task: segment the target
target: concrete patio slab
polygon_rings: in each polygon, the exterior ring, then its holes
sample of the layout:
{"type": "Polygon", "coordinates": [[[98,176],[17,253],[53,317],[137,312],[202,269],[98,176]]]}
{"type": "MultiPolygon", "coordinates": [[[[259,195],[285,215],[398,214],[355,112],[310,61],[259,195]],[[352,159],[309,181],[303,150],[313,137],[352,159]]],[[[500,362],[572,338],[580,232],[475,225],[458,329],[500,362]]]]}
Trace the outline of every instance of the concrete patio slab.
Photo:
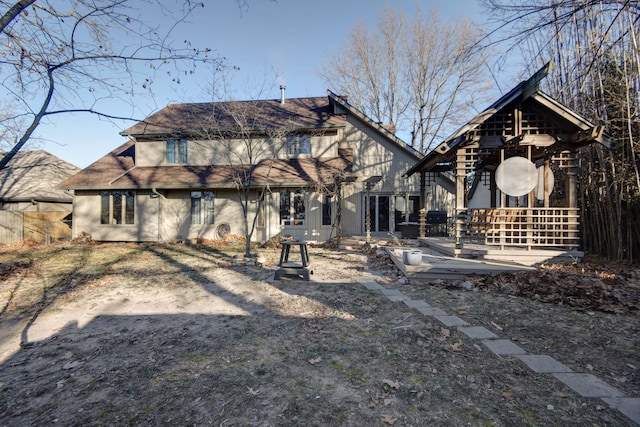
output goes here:
{"type": "Polygon", "coordinates": [[[602,400],[606,402],[611,407],[618,410],[637,424],[640,425],[640,398],[612,397],[610,398],[603,398],[602,400]]]}
{"type": "Polygon", "coordinates": [[[365,281],[360,281],[360,284],[366,288],[370,290],[380,290],[385,288],[379,284],[375,282],[365,281]]]}
{"type": "Polygon", "coordinates": [[[395,289],[389,289],[382,287],[380,290],[381,293],[386,296],[401,296],[405,298],[403,299],[409,299],[403,295],[399,290],[395,289]]]}
{"type": "Polygon", "coordinates": [[[489,350],[498,355],[504,356],[509,355],[517,355],[526,354],[526,351],[511,341],[504,339],[497,339],[495,340],[483,340],[482,344],[486,346],[489,350]]]}
{"type": "Polygon", "coordinates": [[[445,316],[448,314],[447,313],[440,309],[435,307],[418,307],[417,310],[421,313],[427,316],[445,316]]]}
{"type": "Polygon", "coordinates": [[[413,308],[430,308],[433,307],[426,302],[427,301],[421,300],[414,300],[406,299],[408,300],[404,300],[404,302],[408,307],[413,308]]]}
{"type": "Polygon", "coordinates": [[[468,337],[472,339],[491,339],[498,338],[498,336],[489,330],[481,326],[462,326],[457,329],[468,337]]]}
{"type": "Polygon", "coordinates": [[[579,394],[584,397],[598,397],[602,398],[607,397],[625,397],[621,391],[607,384],[602,380],[591,374],[581,373],[553,373],[552,375],[579,394]]]}
{"type": "Polygon", "coordinates": [[[532,370],[537,373],[568,373],[573,372],[570,368],[551,357],[546,355],[530,355],[516,355],[515,357],[522,361],[532,370]]]}
{"type": "Polygon", "coordinates": [[[406,248],[398,247],[387,247],[386,249],[397,268],[404,273],[406,277],[421,280],[446,279],[461,279],[470,274],[496,274],[502,272],[516,272],[532,268],[525,265],[491,260],[459,258],[441,253],[428,248],[423,247],[413,248],[422,252],[422,258],[419,265],[408,265],[403,262],[403,252],[406,248]]]}
{"type": "Polygon", "coordinates": [[[434,318],[443,324],[448,327],[463,326],[468,325],[468,323],[459,317],[454,315],[435,315],[434,318]]]}

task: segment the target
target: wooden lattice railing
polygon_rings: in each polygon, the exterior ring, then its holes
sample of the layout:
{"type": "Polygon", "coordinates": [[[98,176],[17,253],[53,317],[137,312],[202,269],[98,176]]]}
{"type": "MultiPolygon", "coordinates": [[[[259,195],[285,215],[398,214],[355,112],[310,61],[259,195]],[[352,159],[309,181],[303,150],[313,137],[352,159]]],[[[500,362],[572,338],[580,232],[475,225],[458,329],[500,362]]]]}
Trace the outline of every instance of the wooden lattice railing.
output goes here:
{"type": "Polygon", "coordinates": [[[553,247],[573,249],[579,247],[579,217],[577,208],[496,208],[494,209],[468,209],[460,213],[458,225],[461,229],[461,238],[463,242],[470,242],[501,246],[514,246],[532,248],[548,248],[553,247]]]}

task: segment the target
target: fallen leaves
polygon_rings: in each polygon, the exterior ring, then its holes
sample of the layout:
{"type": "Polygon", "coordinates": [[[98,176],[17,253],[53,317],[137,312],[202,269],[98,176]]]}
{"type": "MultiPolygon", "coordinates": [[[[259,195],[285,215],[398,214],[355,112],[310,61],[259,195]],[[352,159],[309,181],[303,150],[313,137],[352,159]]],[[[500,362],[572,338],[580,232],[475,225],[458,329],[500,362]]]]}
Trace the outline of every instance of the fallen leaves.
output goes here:
{"type": "Polygon", "coordinates": [[[451,331],[449,329],[442,327],[440,329],[440,336],[437,338],[440,340],[444,340],[448,339],[451,335],[451,331]]]}
{"type": "Polygon", "coordinates": [[[31,268],[33,261],[20,261],[4,262],[0,263],[0,279],[4,280],[9,277],[17,275],[28,272],[29,268],[31,268]]]}
{"type": "Polygon", "coordinates": [[[380,421],[383,422],[385,424],[393,426],[396,423],[397,419],[398,418],[394,418],[389,415],[383,414],[382,416],[381,414],[380,421]]]}
{"type": "Polygon", "coordinates": [[[383,379],[382,382],[382,390],[377,391],[371,398],[369,402],[369,408],[374,408],[380,404],[388,406],[395,402],[397,400],[393,394],[400,390],[401,384],[398,380],[394,381],[389,379],[383,379]]]}
{"type": "Polygon", "coordinates": [[[504,293],[533,299],[548,303],[561,304],[580,309],[592,309],[619,314],[640,311],[640,285],[638,281],[637,272],[632,265],[594,259],[595,260],[585,260],[577,264],[562,263],[544,264],[532,271],[521,271],[517,273],[504,273],[496,275],[477,276],[473,280],[479,289],[504,293]],[[606,271],[603,267],[604,262],[607,266],[606,271]]]}
{"type": "Polygon", "coordinates": [[[393,381],[388,379],[384,379],[383,382],[386,385],[392,389],[397,390],[401,389],[400,388],[400,383],[397,381],[393,381]]]}

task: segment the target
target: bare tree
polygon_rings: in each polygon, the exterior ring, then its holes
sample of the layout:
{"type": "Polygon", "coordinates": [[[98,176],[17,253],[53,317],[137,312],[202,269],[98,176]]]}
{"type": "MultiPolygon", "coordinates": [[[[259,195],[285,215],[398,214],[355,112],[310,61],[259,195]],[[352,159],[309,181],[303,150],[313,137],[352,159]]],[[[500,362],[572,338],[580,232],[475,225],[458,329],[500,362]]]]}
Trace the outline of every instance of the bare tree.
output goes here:
{"type": "Polygon", "coordinates": [[[485,89],[481,83],[484,59],[478,50],[480,35],[466,19],[461,22],[449,23],[440,21],[438,9],[431,9],[426,19],[418,7],[410,20],[404,14],[389,8],[382,12],[375,29],[370,33],[362,22],[356,24],[342,48],[329,56],[320,73],[334,91],[348,95],[351,103],[376,120],[394,126],[398,132],[411,133],[410,146],[427,153],[434,143],[445,137],[454,124],[459,124],[474,108],[472,101],[485,89]]]}
{"type": "Polygon", "coordinates": [[[533,70],[551,58],[555,68],[545,83],[550,94],[595,123],[605,125],[617,144],[610,151],[596,145],[582,150],[580,156],[582,223],[585,248],[590,251],[615,258],[635,258],[640,250],[640,119],[640,35],[638,31],[640,19],[640,6],[637,1],[623,0],[562,0],[551,2],[544,0],[533,0],[526,3],[512,1],[486,0],[496,28],[492,34],[495,43],[506,43],[505,57],[520,53],[533,70]]]}
{"type": "Polygon", "coordinates": [[[290,126],[274,127],[269,121],[270,113],[266,110],[264,101],[242,101],[236,102],[228,101],[224,102],[211,103],[211,110],[196,132],[202,152],[211,152],[212,147],[215,147],[215,156],[224,160],[223,166],[228,169],[228,174],[236,189],[243,216],[242,218],[245,237],[245,255],[250,256],[251,240],[256,228],[262,207],[269,189],[266,179],[270,176],[274,163],[285,147],[287,135],[292,131],[290,126]]]}
{"type": "Polygon", "coordinates": [[[85,112],[111,119],[135,119],[131,117],[108,114],[102,107],[103,101],[116,99],[133,107],[132,97],[140,93],[152,94],[154,82],[162,76],[178,84],[183,76],[193,73],[198,63],[207,62],[221,63],[209,49],[196,49],[187,41],[176,46],[171,37],[176,27],[186,21],[195,9],[204,7],[204,3],[187,0],[177,0],[175,9],[170,9],[164,0],[108,0],[97,2],[90,0],[51,1],[22,0],[14,2],[1,1],[0,34],[0,95],[6,104],[0,122],[0,134],[9,139],[12,147],[0,161],[0,168],[4,167],[32,136],[45,117],[70,112],[85,112]],[[163,23],[146,21],[145,10],[162,15],[163,23]]]}

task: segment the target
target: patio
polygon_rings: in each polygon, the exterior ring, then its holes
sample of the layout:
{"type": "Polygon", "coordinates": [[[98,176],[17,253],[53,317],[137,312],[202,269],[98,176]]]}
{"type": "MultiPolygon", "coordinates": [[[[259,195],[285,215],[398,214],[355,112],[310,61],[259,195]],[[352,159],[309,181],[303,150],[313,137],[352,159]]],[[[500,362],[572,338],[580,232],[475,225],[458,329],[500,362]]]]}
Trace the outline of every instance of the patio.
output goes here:
{"type": "Polygon", "coordinates": [[[533,270],[533,267],[512,262],[492,260],[480,258],[475,259],[467,258],[459,258],[452,255],[441,252],[431,247],[418,247],[414,248],[389,246],[391,247],[385,247],[396,267],[403,272],[408,279],[420,279],[424,280],[433,279],[461,279],[470,274],[496,274],[506,272],[517,272],[523,270],[533,270]],[[420,264],[416,265],[408,265],[403,261],[405,251],[418,251],[422,252],[420,264]]]}

